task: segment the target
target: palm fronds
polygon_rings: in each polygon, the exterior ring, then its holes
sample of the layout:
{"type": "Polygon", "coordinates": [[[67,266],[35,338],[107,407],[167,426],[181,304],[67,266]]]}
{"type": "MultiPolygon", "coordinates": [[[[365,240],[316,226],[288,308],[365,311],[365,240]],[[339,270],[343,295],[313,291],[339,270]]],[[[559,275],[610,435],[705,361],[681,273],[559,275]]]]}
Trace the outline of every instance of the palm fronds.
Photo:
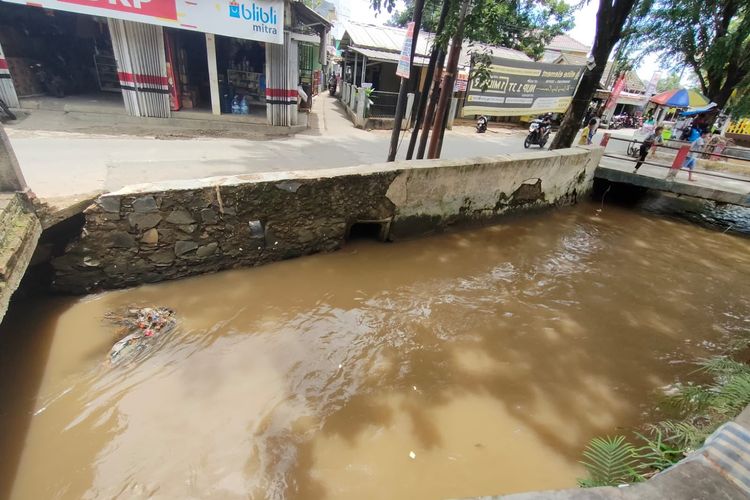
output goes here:
{"type": "Polygon", "coordinates": [[[635,447],[631,443],[627,442],[624,436],[615,436],[617,437],[593,438],[582,454],[586,460],[581,462],[586,468],[590,477],[579,481],[579,485],[585,487],[606,486],[624,484],[641,480],[642,476],[637,471],[639,463],[635,447]]]}
{"type": "Polygon", "coordinates": [[[742,373],[747,373],[749,370],[748,366],[744,363],[736,361],[726,356],[716,356],[711,358],[705,359],[698,362],[701,371],[704,371],[714,376],[730,376],[742,373]]]}
{"type": "Polygon", "coordinates": [[[667,468],[681,460],[686,454],[699,448],[704,442],[720,425],[736,416],[746,407],[750,405],[750,365],[736,361],[725,355],[699,361],[699,371],[711,375],[714,380],[709,384],[683,384],[678,386],[678,392],[666,399],[670,405],[680,410],[683,417],[679,420],[669,420],[646,426],[649,435],[635,433],[644,445],[637,447],[628,442],[624,436],[593,439],[583,453],[585,466],[589,474],[588,479],[578,480],[581,487],[604,486],[616,486],[624,483],[641,481],[654,473],[667,468]]]}
{"type": "Polygon", "coordinates": [[[744,373],[737,373],[727,377],[728,378],[719,385],[714,386],[716,393],[711,401],[713,406],[716,411],[724,414],[738,415],[750,402],[750,371],[746,368],[744,373]]]}
{"type": "Polygon", "coordinates": [[[691,451],[700,447],[705,440],[715,429],[704,425],[698,425],[690,421],[681,421],[667,420],[654,425],[647,426],[651,432],[663,432],[667,436],[665,440],[677,447],[687,451],[691,451]]]}

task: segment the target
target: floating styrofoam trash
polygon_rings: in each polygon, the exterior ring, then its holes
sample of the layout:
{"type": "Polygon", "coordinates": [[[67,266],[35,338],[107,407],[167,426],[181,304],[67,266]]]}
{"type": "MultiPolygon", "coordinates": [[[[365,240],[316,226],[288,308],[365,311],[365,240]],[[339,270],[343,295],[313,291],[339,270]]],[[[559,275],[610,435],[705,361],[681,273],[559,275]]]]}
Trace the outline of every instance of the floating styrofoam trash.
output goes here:
{"type": "Polygon", "coordinates": [[[409,456],[412,460],[416,459],[416,453],[414,451],[410,451],[409,456]]]}

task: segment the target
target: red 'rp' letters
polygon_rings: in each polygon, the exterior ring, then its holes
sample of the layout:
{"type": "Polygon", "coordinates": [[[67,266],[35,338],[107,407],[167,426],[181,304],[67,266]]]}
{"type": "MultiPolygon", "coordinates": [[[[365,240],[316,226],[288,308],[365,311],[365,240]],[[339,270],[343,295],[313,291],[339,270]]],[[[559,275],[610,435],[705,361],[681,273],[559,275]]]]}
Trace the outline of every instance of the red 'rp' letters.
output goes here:
{"type": "MultiPolygon", "coordinates": [[[[176,20],[176,0],[59,0],[60,2],[65,3],[87,6],[94,9],[111,10],[141,15],[148,17],[176,20]]],[[[100,13],[102,16],[107,14],[100,13]]]]}

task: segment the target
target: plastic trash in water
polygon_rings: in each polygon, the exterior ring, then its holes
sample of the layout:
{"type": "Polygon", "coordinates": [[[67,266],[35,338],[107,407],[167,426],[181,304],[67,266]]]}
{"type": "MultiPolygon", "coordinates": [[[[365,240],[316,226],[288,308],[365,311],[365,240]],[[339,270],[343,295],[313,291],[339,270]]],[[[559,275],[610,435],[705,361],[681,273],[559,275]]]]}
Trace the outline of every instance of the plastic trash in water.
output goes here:
{"type": "Polygon", "coordinates": [[[412,460],[415,460],[416,458],[416,453],[414,451],[410,451],[409,456],[412,460]]]}
{"type": "Polygon", "coordinates": [[[122,313],[108,313],[105,318],[112,323],[122,327],[120,333],[123,337],[113,345],[109,353],[109,362],[114,365],[127,360],[131,361],[135,359],[137,355],[147,349],[152,343],[152,338],[161,336],[173,330],[176,325],[176,319],[174,313],[170,308],[132,308],[122,313]]]}

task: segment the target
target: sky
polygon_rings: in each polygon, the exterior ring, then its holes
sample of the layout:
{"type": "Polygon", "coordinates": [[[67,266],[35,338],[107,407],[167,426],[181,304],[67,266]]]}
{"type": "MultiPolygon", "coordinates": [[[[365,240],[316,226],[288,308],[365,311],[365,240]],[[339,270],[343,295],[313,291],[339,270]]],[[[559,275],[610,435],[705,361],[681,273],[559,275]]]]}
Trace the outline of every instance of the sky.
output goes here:
{"type": "MultiPolygon", "coordinates": [[[[370,0],[334,0],[340,18],[348,18],[355,21],[376,24],[384,24],[391,16],[385,11],[377,16],[370,8],[370,0]]],[[[591,46],[595,37],[596,21],[596,15],[598,8],[598,1],[592,0],[575,14],[575,26],[568,34],[580,42],[591,46]]],[[[656,56],[648,56],[636,71],[642,80],[647,84],[654,72],[660,69],[656,56]]],[[[397,5],[403,8],[403,1],[398,1],[397,5]]],[[[669,72],[662,69],[662,75],[669,72]]]]}

